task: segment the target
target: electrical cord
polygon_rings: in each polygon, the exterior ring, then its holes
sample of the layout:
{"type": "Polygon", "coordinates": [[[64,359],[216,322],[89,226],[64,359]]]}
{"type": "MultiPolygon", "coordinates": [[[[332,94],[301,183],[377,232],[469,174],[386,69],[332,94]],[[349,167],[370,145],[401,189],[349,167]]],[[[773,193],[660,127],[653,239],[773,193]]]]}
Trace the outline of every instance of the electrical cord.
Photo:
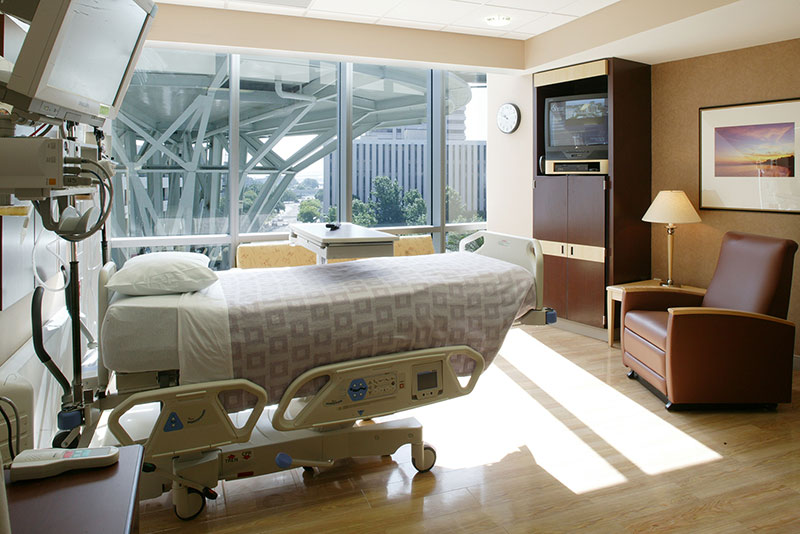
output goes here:
{"type": "Polygon", "coordinates": [[[20,432],[19,428],[20,420],[19,413],[16,404],[9,398],[4,396],[0,396],[0,401],[8,403],[11,407],[14,413],[16,424],[16,449],[17,453],[21,452],[20,437],[20,432]]]}
{"type": "Polygon", "coordinates": [[[0,412],[7,426],[8,446],[11,460],[14,460],[15,456],[14,450],[12,442],[12,437],[11,424],[7,414],[4,409],[0,406],[0,412]]]}

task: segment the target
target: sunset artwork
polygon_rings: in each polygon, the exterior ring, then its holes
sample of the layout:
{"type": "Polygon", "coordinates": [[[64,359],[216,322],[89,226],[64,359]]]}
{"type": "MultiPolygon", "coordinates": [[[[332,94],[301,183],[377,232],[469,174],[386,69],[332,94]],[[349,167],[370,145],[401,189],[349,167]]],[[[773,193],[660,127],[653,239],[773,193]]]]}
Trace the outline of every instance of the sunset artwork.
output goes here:
{"type": "Polygon", "coordinates": [[[736,126],[715,128],[715,140],[714,163],[716,177],[795,177],[795,124],[791,122],[736,126]]]}

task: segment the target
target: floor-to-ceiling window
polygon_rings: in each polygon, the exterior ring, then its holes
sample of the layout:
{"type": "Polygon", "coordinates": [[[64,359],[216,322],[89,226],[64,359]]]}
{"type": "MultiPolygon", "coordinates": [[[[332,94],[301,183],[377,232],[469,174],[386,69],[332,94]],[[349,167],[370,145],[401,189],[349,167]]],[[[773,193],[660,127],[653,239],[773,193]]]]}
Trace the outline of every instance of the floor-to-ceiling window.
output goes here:
{"type": "Polygon", "coordinates": [[[309,222],[327,220],[331,204],[323,205],[325,187],[323,163],[337,148],[337,63],[299,59],[274,59],[255,56],[243,56],[240,63],[239,120],[239,162],[240,232],[244,234],[264,232],[287,232],[290,222],[309,222]]]}
{"type": "MultiPolygon", "coordinates": [[[[451,72],[444,78],[446,135],[446,153],[445,166],[446,182],[445,205],[445,220],[447,224],[486,222],[486,183],[487,95],[486,74],[473,72],[451,72]]],[[[447,250],[457,250],[459,240],[470,233],[454,231],[447,234],[447,250]]]]}
{"type": "Polygon", "coordinates": [[[146,47],[113,130],[113,155],[119,165],[110,234],[117,263],[137,253],[167,249],[198,250],[210,255],[216,268],[232,267],[231,254],[240,242],[286,238],[290,223],[343,220],[348,207],[352,222],[400,233],[431,233],[443,247],[445,231],[451,239],[485,226],[486,152],[486,79],[484,74],[365,64],[340,64],[332,61],[231,54],[146,47]],[[339,143],[343,117],[348,117],[349,143],[339,143]],[[341,157],[351,158],[349,176],[340,168],[341,157]],[[431,89],[437,76],[444,80],[441,92],[431,89]],[[344,79],[341,74],[345,66],[352,73],[344,79]],[[440,135],[445,144],[430,141],[440,135]],[[351,187],[351,197],[339,193],[351,187]],[[341,211],[339,202],[348,202],[341,211]]]}
{"type": "Polygon", "coordinates": [[[210,255],[218,267],[230,266],[228,243],[218,237],[229,233],[230,221],[226,187],[228,182],[230,57],[226,55],[203,52],[147,48],[143,52],[120,113],[113,124],[112,137],[113,155],[119,166],[114,180],[115,192],[114,210],[109,218],[111,238],[129,238],[126,246],[114,250],[117,261],[139,252],[179,247],[201,250],[210,255]],[[192,236],[216,236],[206,239],[192,236]]]}

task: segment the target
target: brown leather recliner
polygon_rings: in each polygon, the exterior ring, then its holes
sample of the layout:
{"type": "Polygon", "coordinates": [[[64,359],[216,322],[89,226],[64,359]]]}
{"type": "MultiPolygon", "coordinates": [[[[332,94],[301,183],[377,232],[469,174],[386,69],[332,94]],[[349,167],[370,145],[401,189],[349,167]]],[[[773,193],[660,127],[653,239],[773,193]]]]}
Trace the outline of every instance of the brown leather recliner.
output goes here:
{"type": "Polygon", "coordinates": [[[623,295],[621,310],[621,342],[624,365],[630,368],[629,377],[639,379],[666,403],[667,409],[688,405],[709,404],[774,404],[791,402],[792,366],[795,326],[786,320],[791,287],[793,261],[798,245],[795,241],[728,231],[724,236],[715,273],[704,296],[689,293],[678,288],[629,288],[623,295]]]}

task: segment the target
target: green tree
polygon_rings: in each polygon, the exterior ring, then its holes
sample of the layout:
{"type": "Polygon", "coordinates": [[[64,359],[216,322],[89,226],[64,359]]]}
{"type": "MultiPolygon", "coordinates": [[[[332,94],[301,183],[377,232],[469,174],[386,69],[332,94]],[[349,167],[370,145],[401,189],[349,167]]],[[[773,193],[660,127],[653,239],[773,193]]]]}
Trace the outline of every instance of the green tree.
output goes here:
{"type": "Polygon", "coordinates": [[[244,213],[248,213],[252,207],[258,195],[258,193],[255,189],[248,186],[245,190],[243,194],[242,201],[242,209],[244,213]]]}
{"type": "Polygon", "coordinates": [[[319,189],[319,185],[318,181],[312,178],[305,178],[297,187],[297,189],[314,190],[319,189]]]}
{"type": "Polygon", "coordinates": [[[365,203],[357,198],[353,198],[352,203],[352,219],[353,223],[361,226],[368,227],[377,226],[377,218],[375,212],[374,204],[371,202],[365,203]]]}
{"type": "Polygon", "coordinates": [[[297,220],[306,223],[320,221],[322,204],[317,200],[312,198],[301,201],[298,211],[297,220]]]}
{"type": "Polygon", "coordinates": [[[376,220],[378,225],[391,225],[402,224],[405,220],[402,205],[402,192],[399,184],[395,181],[385,176],[379,176],[374,179],[373,183],[372,196],[374,200],[374,209],[376,220]]]}
{"type": "Polygon", "coordinates": [[[323,200],[323,198],[324,192],[321,188],[317,190],[314,195],[314,198],[320,201],[321,203],[323,200]]]}
{"type": "Polygon", "coordinates": [[[427,222],[427,207],[425,202],[418,190],[411,190],[406,192],[403,198],[402,207],[405,223],[408,225],[425,225],[427,222]]]}
{"type": "Polygon", "coordinates": [[[328,211],[325,217],[325,218],[327,222],[336,222],[337,218],[337,207],[335,206],[331,206],[328,211]]]}
{"type": "Polygon", "coordinates": [[[282,203],[283,202],[296,202],[298,201],[298,197],[297,193],[293,190],[287,188],[284,192],[281,198],[282,203]]]}

